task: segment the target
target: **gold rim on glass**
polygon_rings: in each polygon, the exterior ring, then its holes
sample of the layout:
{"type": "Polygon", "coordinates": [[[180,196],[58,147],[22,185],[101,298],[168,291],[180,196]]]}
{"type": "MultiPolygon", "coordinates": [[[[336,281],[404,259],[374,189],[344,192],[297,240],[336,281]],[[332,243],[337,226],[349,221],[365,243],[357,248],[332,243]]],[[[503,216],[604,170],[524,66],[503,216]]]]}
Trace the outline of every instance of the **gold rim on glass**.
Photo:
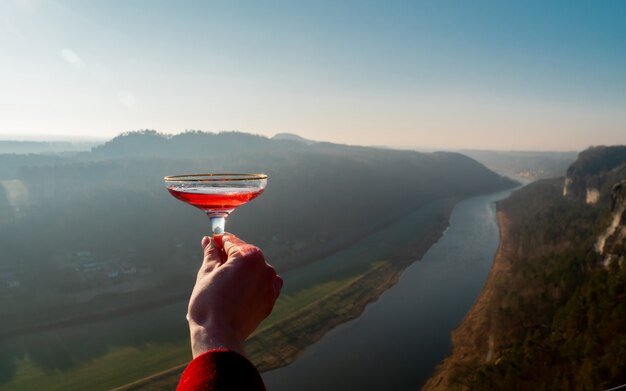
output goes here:
{"type": "Polygon", "coordinates": [[[169,176],[164,177],[165,182],[206,182],[229,181],[236,181],[259,180],[266,179],[269,177],[265,174],[231,173],[209,173],[207,174],[188,174],[169,176]]]}

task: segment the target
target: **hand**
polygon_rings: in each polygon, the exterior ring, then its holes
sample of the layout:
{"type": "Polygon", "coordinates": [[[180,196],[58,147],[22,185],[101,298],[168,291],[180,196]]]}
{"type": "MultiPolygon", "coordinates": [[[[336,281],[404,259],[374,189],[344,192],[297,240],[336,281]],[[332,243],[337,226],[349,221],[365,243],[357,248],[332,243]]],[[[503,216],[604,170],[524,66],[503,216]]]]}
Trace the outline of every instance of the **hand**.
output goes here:
{"type": "Polygon", "coordinates": [[[260,249],[243,241],[232,234],[224,234],[223,239],[223,248],[217,245],[214,239],[207,237],[202,238],[204,257],[189,303],[188,314],[193,358],[211,349],[226,348],[243,354],[245,340],[271,312],[282,288],[283,280],[276,273],[275,269],[265,261],[264,256],[260,249]]]}

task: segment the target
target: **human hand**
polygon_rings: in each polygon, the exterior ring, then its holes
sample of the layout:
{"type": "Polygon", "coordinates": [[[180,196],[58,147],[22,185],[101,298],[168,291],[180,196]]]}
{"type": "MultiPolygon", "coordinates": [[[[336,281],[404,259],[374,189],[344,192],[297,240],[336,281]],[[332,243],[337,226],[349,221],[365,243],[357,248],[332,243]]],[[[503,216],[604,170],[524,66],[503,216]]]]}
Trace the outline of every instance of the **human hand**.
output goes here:
{"type": "Polygon", "coordinates": [[[223,236],[223,248],[217,245],[214,239],[207,237],[202,238],[202,247],[204,251],[204,258],[189,302],[188,317],[191,339],[192,353],[194,358],[210,349],[226,348],[242,354],[245,340],[271,312],[284,282],[272,266],[265,262],[263,254],[259,248],[249,244],[229,233],[223,236]]]}

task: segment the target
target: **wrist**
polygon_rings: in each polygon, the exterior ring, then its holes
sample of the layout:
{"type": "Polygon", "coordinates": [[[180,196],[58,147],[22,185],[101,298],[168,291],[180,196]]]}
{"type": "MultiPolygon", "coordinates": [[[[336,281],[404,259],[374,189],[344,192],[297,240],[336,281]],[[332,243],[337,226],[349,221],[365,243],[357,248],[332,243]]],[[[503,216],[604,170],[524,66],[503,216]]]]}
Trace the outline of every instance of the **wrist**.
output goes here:
{"type": "Polygon", "coordinates": [[[190,322],[191,350],[194,358],[210,350],[224,348],[238,353],[244,356],[244,341],[240,338],[236,337],[230,329],[219,325],[201,325],[190,322]]]}

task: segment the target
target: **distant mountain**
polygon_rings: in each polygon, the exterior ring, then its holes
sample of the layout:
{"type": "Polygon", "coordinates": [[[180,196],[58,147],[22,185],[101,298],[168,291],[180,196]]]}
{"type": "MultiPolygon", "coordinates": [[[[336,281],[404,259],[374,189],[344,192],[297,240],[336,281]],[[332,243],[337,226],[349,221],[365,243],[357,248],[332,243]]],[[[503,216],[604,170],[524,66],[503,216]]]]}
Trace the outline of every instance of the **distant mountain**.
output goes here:
{"type": "Polygon", "coordinates": [[[309,145],[316,143],[316,141],[311,140],[307,139],[295,134],[287,133],[278,133],[271,138],[274,140],[283,140],[298,141],[306,144],[309,145]]]}
{"type": "Polygon", "coordinates": [[[294,151],[300,149],[307,147],[300,142],[290,140],[273,140],[266,137],[239,132],[232,131],[217,133],[212,133],[196,131],[182,133],[173,136],[162,134],[152,130],[125,133],[103,144],[92,149],[93,157],[99,158],[146,157],[168,157],[180,159],[193,157],[200,158],[206,158],[225,157],[233,155],[275,153],[287,150],[294,151]]]}
{"type": "Polygon", "coordinates": [[[529,390],[584,390],[607,389],[626,383],[626,249],[626,146],[594,147],[580,153],[579,158],[567,169],[567,177],[540,181],[526,186],[498,205],[503,236],[493,268],[482,295],[483,301],[474,308],[455,332],[453,350],[424,390],[485,390],[506,389],[529,390]]]}
{"type": "Polygon", "coordinates": [[[19,171],[29,167],[39,166],[42,167],[51,167],[69,161],[73,161],[74,157],[65,156],[61,156],[57,154],[20,154],[12,153],[10,154],[0,154],[0,181],[14,179],[19,177],[19,171]]]}
{"type": "Polygon", "coordinates": [[[53,153],[68,152],[87,151],[99,143],[93,142],[77,142],[43,141],[14,141],[0,140],[0,154],[5,154],[9,153],[14,154],[30,154],[53,153]]]}
{"type": "Polygon", "coordinates": [[[533,181],[535,180],[560,177],[566,174],[567,168],[577,159],[577,152],[523,151],[497,151],[475,150],[463,150],[458,151],[478,161],[483,164],[488,168],[502,175],[533,181]]]}
{"type": "MultiPolygon", "coordinates": [[[[512,182],[492,173],[476,162],[460,154],[448,153],[427,154],[407,151],[397,151],[323,143],[308,144],[292,140],[278,140],[237,132],[223,132],[218,134],[199,132],[190,132],[172,136],[163,135],[153,131],[124,134],[94,149],[93,157],[98,160],[124,161],[131,158],[138,165],[148,164],[155,168],[151,180],[159,181],[162,175],[192,171],[222,171],[265,172],[270,175],[268,189],[258,202],[271,204],[272,215],[266,213],[267,209],[250,207],[250,213],[265,218],[266,231],[278,238],[292,236],[295,242],[300,234],[310,243],[337,234],[336,242],[341,237],[348,238],[376,221],[380,223],[421,205],[427,200],[450,195],[465,196],[511,185],[512,182]],[[319,212],[333,217],[333,223],[330,227],[319,219],[319,212]]],[[[120,178],[129,178],[134,170],[130,168],[120,174],[120,178]]],[[[310,249],[307,253],[316,254],[318,250],[310,249]]]]}

